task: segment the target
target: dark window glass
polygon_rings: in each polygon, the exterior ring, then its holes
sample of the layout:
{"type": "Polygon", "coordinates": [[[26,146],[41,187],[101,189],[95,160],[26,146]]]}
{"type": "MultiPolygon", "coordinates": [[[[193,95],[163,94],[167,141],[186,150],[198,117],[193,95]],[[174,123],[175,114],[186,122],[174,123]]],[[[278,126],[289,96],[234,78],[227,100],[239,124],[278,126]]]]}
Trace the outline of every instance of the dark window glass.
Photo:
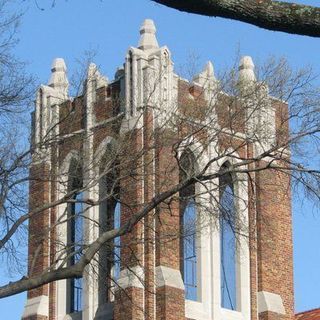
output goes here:
{"type": "MultiPolygon", "coordinates": [[[[119,277],[120,273],[120,237],[117,237],[103,245],[99,252],[99,303],[100,305],[113,300],[114,288],[119,277]]],[[[119,186],[116,179],[117,175],[117,172],[111,172],[111,173],[102,177],[99,183],[99,196],[101,200],[99,208],[100,235],[105,232],[120,227],[120,221],[121,207],[119,199],[119,186]]]]}
{"type": "Polygon", "coordinates": [[[220,259],[221,285],[221,307],[232,310],[236,310],[236,240],[235,231],[236,215],[234,191],[231,177],[224,177],[221,182],[220,187],[220,206],[221,210],[220,223],[220,249],[221,255],[220,259]]]}
{"type": "Polygon", "coordinates": [[[197,264],[196,241],[196,208],[194,200],[190,199],[187,204],[184,211],[183,216],[183,228],[184,232],[183,241],[183,277],[185,288],[185,295],[186,299],[193,300],[197,301],[197,264]]]}
{"type": "MultiPolygon", "coordinates": [[[[195,185],[193,184],[180,191],[180,224],[181,228],[180,251],[181,261],[180,268],[185,287],[185,299],[197,301],[198,284],[197,273],[198,264],[196,242],[196,226],[197,214],[195,198],[195,185]]],[[[186,150],[181,156],[180,161],[180,181],[184,181],[185,179],[194,175],[195,171],[195,159],[194,155],[190,150],[186,150]]]]}
{"type": "MultiPolygon", "coordinates": [[[[81,257],[83,245],[83,209],[83,203],[77,202],[71,205],[71,215],[70,220],[71,228],[71,249],[72,247],[71,265],[77,263],[81,257]]],[[[74,278],[70,280],[71,301],[70,302],[70,312],[78,312],[82,310],[82,301],[83,281],[82,277],[78,278],[74,278]]],[[[84,194],[80,193],[75,196],[75,200],[82,200],[84,194]]]]}
{"type": "MultiPolygon", "coordinates": [[[[116,237],[115,239],[114,237],[114,245],[113,256],[114,265],[113,278],[115,281],[119,279],[120,275],[120,245],[121,245],[120,241],[120,237],[116,237]]],[[[120,220],[121,206],[119,201],[117,201],[114,211],[114,228],[119,228],[120,226],[120,220]]]]}

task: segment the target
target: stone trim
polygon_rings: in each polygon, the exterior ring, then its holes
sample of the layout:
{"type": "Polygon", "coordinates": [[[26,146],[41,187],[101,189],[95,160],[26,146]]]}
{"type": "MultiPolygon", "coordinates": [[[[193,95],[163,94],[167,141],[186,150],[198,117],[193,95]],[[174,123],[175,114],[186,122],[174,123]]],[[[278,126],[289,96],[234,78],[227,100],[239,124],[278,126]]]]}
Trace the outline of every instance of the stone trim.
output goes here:
{"type": "Polygon", "coordinates": [[[177,288],[183,290],[185,289],[180,270],[175,269],[164,266],[157,266],[156,269],[156,287],[170,286],[171,287],[177,288]]]}
{"type": "Polygon", "coordinates": [[[128,287],[144,288],[144,271],[142,267],[140,266],[136,266],[129,269],[123,269],[120,273],[120,277],[118,281],[118,285],[115,290],[130,288],[128,287]]]}
{"type": "Polygon", "coordinates": [[[26,318],[34,315],[49,316],[49,301],[48,296],[42,295],[41,296],[35,297],[27,300],[25,305],[24,310],[22,317],[22,318],[26,318]]]}
{"type": "Polygon", "coordinates": [[[63,319],[64,320],[82,320],[82,312],[80,311],[81,312],[77,312],[65,315],[63,319]]]}
{"type": "Polygon", "coordinates": [[[265,291],[259,291],[258,294],[257,298],[258,304],[258,313],[261,313],[269,311],[272,312],[284,315],[286,314],[282,299],[280,295],[273,293],[265,291]]]}
{"type": "Polygon", "coordinates": [[[138,115],[129,117],[127,114],[127,118],[123,118],[121,123],[121,127],[120,130],[121,134],[124,134],[135,129],[141,129],[143,125],[143,118],[141,114],[138,115]]]}

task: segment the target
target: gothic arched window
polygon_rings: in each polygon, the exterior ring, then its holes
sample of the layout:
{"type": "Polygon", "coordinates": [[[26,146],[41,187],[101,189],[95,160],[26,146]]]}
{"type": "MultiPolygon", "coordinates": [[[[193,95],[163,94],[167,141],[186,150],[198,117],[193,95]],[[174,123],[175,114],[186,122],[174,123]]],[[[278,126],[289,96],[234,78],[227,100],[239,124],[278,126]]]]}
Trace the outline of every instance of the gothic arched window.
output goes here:
{"type": "MultiPolygon", "coordinates": [[[[83,193],[77,190],[81,189],[82,185],[82,173],[81,166],[75,161],[71,161],[69,173],[69,191],[76,191],[73,197],[73,201],[68,206],[68,226],[67,230],[68,246],[69,265],[73,265],[77,263],[81,257],[84,239],[84,208],[82,200],[83,200],[83,193]]],[[[68,279],[67,310],[68,313],[80,312],[82,309],[82,303],[83,281],[82,277],[77,278],[68,279]]]]}
{"type": "MultiPolygon", "coordinates": [[[[117,165],[116,161],[110,161],[110,155],[115,155],[108,149],[105,155],[102,159],[100,169],[100,175],[101,176],[99,183],[99,199],[100,203],[99,208],[99,218],[100,226],[99,231],[100,235],[105,232],[120,227],[121,208],[120,199],[120,191],[118,178],[117,165]]],[[[120,273],[120,236],[105,244],[104,244],[99,253],[99,303],[100,305],[113,300],[113,290],[116,280],[118,280],[120,273]]]]}
{"type": "MultiPolygon", "coordinates": [[[[221,307],[231,310],[237,310],[237,290],[236,283],[237,279],[236,260],[236,234],[235,236],[236,220],[237,216],[235,202],[234,185],[232,177],[230,173],[226,173],[221,176],[219,184],[220,186],[220,272],[221,276],[220,280],[221,286],[221,307]]],[[[227,169],[227,164],[222,167],[227,169]]]]}
{"type": "MultiPolygon", "coordinates": [[[[196,228],[197,218],[197,214],[195,194],[195,185],[193,184],[180,191],[180,223],[181,227],[180,252],[181,259],[180,268],[185,287],[185,299],[197,301],[198,299],[198,272],[197,241],[196,228]]],[[[190,150],[186,150],[181,156],[180,161],[180,181],[181,181],[194,174],[195,158],[193,154],[190,150]]]]}

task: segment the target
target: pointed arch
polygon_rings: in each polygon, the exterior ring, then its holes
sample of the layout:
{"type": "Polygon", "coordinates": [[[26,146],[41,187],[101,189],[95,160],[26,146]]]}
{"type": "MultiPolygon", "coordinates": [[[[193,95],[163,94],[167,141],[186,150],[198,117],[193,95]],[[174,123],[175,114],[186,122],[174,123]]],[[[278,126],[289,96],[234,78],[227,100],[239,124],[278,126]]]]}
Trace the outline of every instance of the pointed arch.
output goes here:
{"type": "MultiPolygon", "coordinates": [[[[199,281],[198,277],[199,259],[197,252],[197,217],[196,194],[195,184],[191,184],[190,186],[180,191],[180,228],[181,232],[180,247],[180,269],[185,287],[185,299],[197,301],[198,299],[198,285],[199,281]]],[[[197,165],[194,153],[187,147],[181,154],[179,164],[180,169],[179,176],[180,182],[195,174],[197,165]]]]}
{"type": "Polygon", "coordinates": [[[219,188],[217,196],[219,200],[219,222],[215,238],[217,242],[212,253],[216,268],[216,280],[212,285],[217,287],[216,296],[217,301],[220,301],[220,313],[227,318],[236,314],[240,317],[246,318],[250,317],[250,285],[250,259],[248,239],[249,231],[248,189],[248,178],[246,174],[233,169],[233,167],[241,162],[241,156],[234,150],[230,148],[225,151],[226,157],[219,159],[217,169],[221,174],[218,183],[219,188]]]}

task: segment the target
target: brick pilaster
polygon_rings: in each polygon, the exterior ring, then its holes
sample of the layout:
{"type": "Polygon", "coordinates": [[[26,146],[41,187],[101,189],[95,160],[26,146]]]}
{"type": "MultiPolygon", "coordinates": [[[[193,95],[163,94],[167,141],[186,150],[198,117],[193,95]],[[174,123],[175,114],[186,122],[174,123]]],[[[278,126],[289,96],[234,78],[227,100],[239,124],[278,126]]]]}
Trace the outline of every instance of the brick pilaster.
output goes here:
{"type": "MultiPolygon", "coordinates": [[[[137,277],[134,270],[143,269],[144,265],[143,258],[143,223],[139,222],[130,232],[121,237],[121,271],[119,283],[120,288],[116,291],[114,306],[114,320],[136,319],[138,320],[143,319],[144,305],[144,279],[142,279],[143,273],[137,277]],[[122,280],[126,286],[122,286],[122,280]]],[[[143,188],[142,179],[143,165],[140,154],[142,146],[142,134],[141,130],[136,129],[127,134],[126,154],[122,158],[120,177],[122,177],[120,184],[121,210],[121,224],[123,224],[135,214],[136,214],[141,207],[143,199],[143,188]]]]}
{"type": "MultiPolygon", "coordinates": [[[[42,273],[49,265],[49,243],[48,243],[50,228],[50,210],[46,209],[36,214],[29,219],[29,236],[28,259],[28,271],[29,277],[36,276],[42,273]]],[[[30,212],[48,204],[50,200],[49,191],[50,193],[49,166],[45,163],[40,163],[36,164],[33,164],[30,169],[29,203],[29,208],[30,212]]],[[[38,303],[43,303],[44,299],[40,299],[41,296],[48,296],[49,292],[47,284],[42,286],[28,291],[28,296],[27,305],[29,301],[39,301],[30,309],[26,309],[28,316],[23,318],[27,320],[47,320],[49,317],[38,314],[40,308],[35,305],[38,303]]]]}
{"type": "MultiPolygon", "coordinates": [[[[180,268],[180,219],[179,202],[175,198],[165,203],[160,204],[157,209],[156,230],[157,237],[156,246],[156,267],[166,267],[176,273],[178,277],[181,277],[180,268]]],[[[159,192],[166,190],[179,183],[179,172],[177,164],[172,151],[172,145],[173,141],[170,132],[165,132],[158,135],[156,143],[157,148],[156,161],[156,190],[159,192]]],[[[156,319],[160,320],[164,319],[169,320],[185,320],[185,297],[184,290],[178,287],[174,287],[169,283],[161,283],[160,287],[158,283],[156,298],[156,319]]]]}
{"type": "Polygon", "coordinates": [[[259,319],[264,320],[281,319],[285,320],[289,319],[293,319],[294,313],[293,288],[293,258],[292,229],[290,179],[288,174],[275,170],[268,169],[261,171],[257,174],[257,214],[258,236],[258,290],[263,296],[263,291],[267,293],[267,300],[269,293],[277,295],[279,301],[282,300],[285,314],[279,313],[271,307],[260,314],[259,319]]]}

